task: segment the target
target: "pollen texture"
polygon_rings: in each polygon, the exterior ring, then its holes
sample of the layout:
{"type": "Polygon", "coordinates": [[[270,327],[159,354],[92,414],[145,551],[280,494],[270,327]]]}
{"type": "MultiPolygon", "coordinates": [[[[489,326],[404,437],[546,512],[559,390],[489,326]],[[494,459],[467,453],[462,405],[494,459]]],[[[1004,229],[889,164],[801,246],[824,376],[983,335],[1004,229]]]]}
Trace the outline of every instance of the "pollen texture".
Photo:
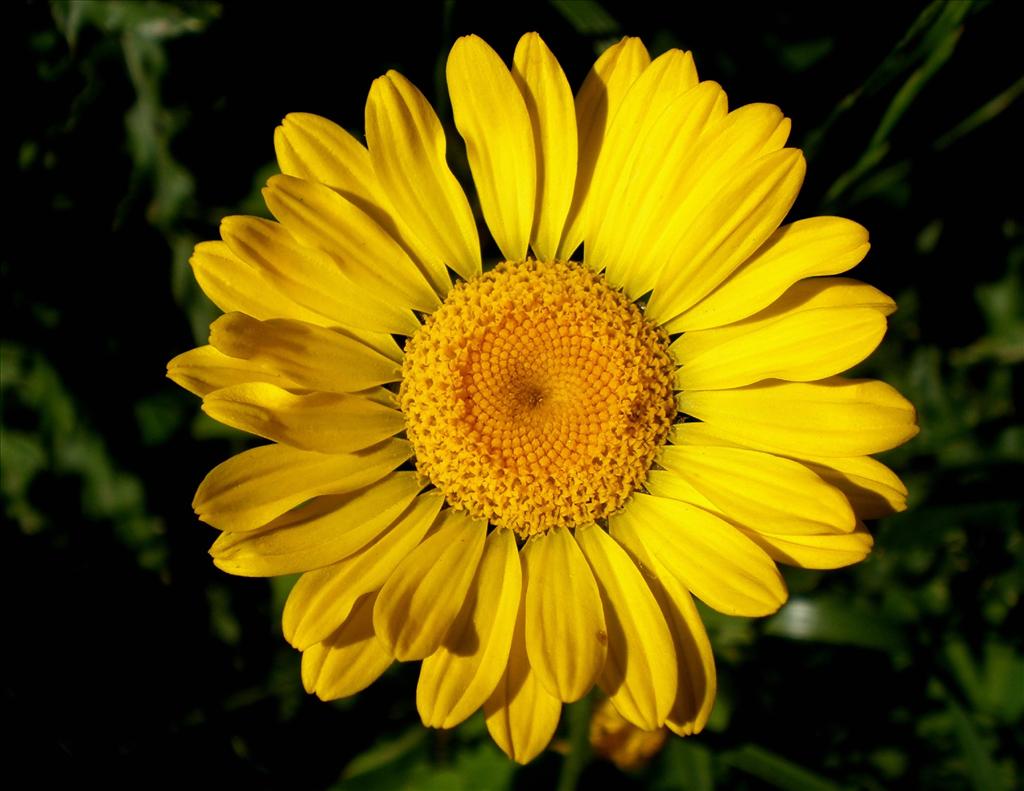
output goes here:
{"type": "Polygon", "coordinates": [[[505,262],[470,282],[457,284],[440,307],[407,343],[400,399],[419,472],[442,491],[451,505],[527,536],[554,528],[579,526],[614,513],[641,486],[676,414],[672,385],[673,366],[665,333],[647,321],[638,307],[598,275],[575,263],[505,262]]]}

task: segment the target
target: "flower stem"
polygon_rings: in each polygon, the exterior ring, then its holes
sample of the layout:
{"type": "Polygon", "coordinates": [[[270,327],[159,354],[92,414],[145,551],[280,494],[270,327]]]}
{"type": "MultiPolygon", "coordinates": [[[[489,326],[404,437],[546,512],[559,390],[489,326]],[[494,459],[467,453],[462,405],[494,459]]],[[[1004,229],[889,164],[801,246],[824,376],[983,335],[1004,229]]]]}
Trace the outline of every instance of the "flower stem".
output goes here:
{"type": "Polygon", "coordinates": [[[589,760],[591,752],[589,741],[589,728],[592,703],[591,696],[589,695],[567,707],[569,751],[562,765],[556,791],[575,791],[578,779],[589,760]]]}

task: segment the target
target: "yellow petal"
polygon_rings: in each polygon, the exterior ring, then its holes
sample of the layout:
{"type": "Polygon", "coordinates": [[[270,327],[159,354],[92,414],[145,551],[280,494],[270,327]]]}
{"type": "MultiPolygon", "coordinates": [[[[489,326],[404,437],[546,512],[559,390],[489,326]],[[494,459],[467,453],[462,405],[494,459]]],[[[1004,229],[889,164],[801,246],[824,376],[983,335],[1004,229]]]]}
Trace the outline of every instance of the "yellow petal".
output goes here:
{"type": "MultiPolygon", "coordinates": [[[[657,496],[671,498],[695,505],[728,521],[753,542],[759,546],[775,561],[807,568],[828,569],[849,565],[860,561],[871,551],[872,539],[862,523],[856,523],[854,530],[849,532],[838,532],[826,525],[822,525],[817,533],[772,534],[755,525],[747,525],[740,523],[713,503],[684,478],[666,470],[651,470],[645,485],[648,491],[657,496]]],[[[686,440],[695,440],[699,448],[706,441],[714,441],[712,436],[702,436],[702,432],[688,431],[683,435],[686,440]]],[[[686,428],[698,428],[706,424],[684,424],[686,428]]]]}
{"type": "Polygon", "coordinates": [[[506,670],[494,690],[483,706],[488,730],[497,745],[513,760],[521,764],[526,764],[539,754],[549,743],[557,727],[561,710],[561,701],[546,691],[543,685],[539,682],[528,658],[525,631],[526,611],[525,598],[520,602],[506,670]]]}
{"type": "Polygon", "coordinates": [[[607,128],[617,113],[623,98],[633,83],[650,64],[650,57],[639,38],[625,37],[605,50],[592,67],[575,99],[575,113],[578,131],[578,158],[573,198],[557,254],[558,260],[569,260],[583,241],[583,219],[595,167],[605,139],[607,128]]]}
{"type": "Polygon", "coordinates": [[[328,119],[309,113],[290,113],[283,120],[281,125],[275,130],[274,141],[279,166],[283,174],[323,184],[368,202],[376,200],[376,180],[367,150],[359,141],[343,128],[328,119]]]}
{"type": "Polygon", "coordinates": [[[373,82],[366,104],[366,135],[375,173],[392,206],[424,247],[467,280],[481,272],[481,261],[479,239],[471,210],[465,194],[447,165],[445,136],[439,120],[422,93],[403,76],[394,71],[390,71],[373,82]]]}
{"type": "Polygon", "coordinates": [[[710,445],[722,447],[735,447],[739,448],[746,447],[741,443],[730,441],[714,431],[712,426],[706,423],[691,421],[673,424],[669,432],[669,443],[675,445],[698,445],[705,446],[710,445]]]}
{"type": "MultiPolygon", "coordinates": [[[[873,519],[906,510],[907,489],[897,475],[882,463],[868,456],[846,457],[829,457],[790,453],[790,457],[808,467],[824,480],[841,491],[846,496],[859,519],[873,519]]],[[[719,446],[730,444],[708,428],[708,424],[688,422],[674,426],[670,434],[670,440],[674,445],[719,446]]],[[[675,493],[666,495],[689,501],[706,508],[708,504],[675,493]]]]}
{"type": "Polygon", "coordinates": [[[318,324],[337,323],[329,321],[321,314],[302,306],[278,288],[255,267],[233,253],[224,241],[210,241],[197,244],[190,261],[196,279],[203,291],[215,305],[225,312],[239,311],[260,319],[283,317],[297,319],[318,324]]]}
{"type": "Polygon", "coordinates": [[[859,523],[855,531],[843,534],[827,533],[815,535],[788,535],[784,536],[770,535],[750,530],[742,531],[777,562],[809,569],[835,569],[856,563],[864,559],[871,551],[873,539],[863,524],[859,523]]]}
{"type": "Polygon", "coordinates": [[[676,374],[675,385],[680,390],[699,390],[735,388],[767,379],[807,382],[828,377],[846,370],[869,356],[881,341],[887,327],[885,317],[872,308],[825,308],[816,310],[798,311],[776,319],[764,326],[719,344],[685,364],[676,374]]]}
{"type": "Polygon", "coordinates": [[[652,589],[658,598],[673,635],[680,676],[677,698],[666,720],[666,726],[677,735],[684,736],[699,733],[703,730],[713,707],[717,689],[717,677],[711,645],[691,595],[675,578],[666,573],[661,578],[661,587],[652,583],[652,589]]]}
{"type": "Polygon", "coordinates": [[[402,412],[359,395],[314,392],[297,395],[271,384],[261,383],[248,383],[233,386],[209,393],[204,399],[202,407],[204,412],[219,422],[296,448],[324,453],[347,453],[360,450],[394,435],[403,430],[405,424],[402,412]]]}
{"type": "Polygon", "coordinates": [[[274,444],[256,448],[239,454],[215,467],[200,484],[192,504],[200,519],[221,530],[244,531],[261,527],[299,504],[319,495],[341,494],[364,487],[380,479],[412,455],[411,446],[405,440],[391,439],[365,450],[343,455],[319,454],[274,444]]]}
{"type": "Polygon", "coordinates": [[[327,701],[347,697],[366,688],[380,677],[394,660],[373,633],[372,615],[376,594],[367,594],[357,602],[348,618],[330,637],[304,651],[302,657],[302,681],[307,692],[314,693],[322,700],[327,701]]]}
{"type": "Polygon", "coordinates": [[[319,116],[302,113],[291,113],[275,131],[275,146],[282,173],[329,186],[369,215],[405,249],[425,274],[440,295],[446,295],[451,286],[451,282],[443,261],[420,242],[390,204],[375,174],[368,150],[343,128],[319,116]]]}
{"type": "MultiPolygon", "coordinates": [[[[788,126],[782,112],[777,106],[763,103],[744,105],[724,115],[717,107],[713,123],[707,125],[694,146],[686,168],[678,176],[675,185],[679,201],[674,219],[692,222],[693,217],[728,177],[738,170],[745,168],[763,156],[777,151],[782,147],[777,134],[780,129],[787,130],[788,126]]],[[[666,227],[666,233],[674,230],[666,227]]]]}
{"type": "Polygon", "coordinates": [[[221,234],[233,252],[254,267],[277,289],[299,304],[334,324],[354,326],[370,330],[411,335],[420,327],[419,323],[409,310],[361,291],[339,268],[328,255],[300,244],[285,228],[277,223],[251,217],[226,217],[221,224],[221,234]]]}
{"type": "Polygon", "coordinates": [[[722,447],[685,445],[664,447],[658,462],[671,472],[682,478],[708,498],[729,521],[762,532],[787,535],[853,531],[856,521],[846,496],[799,462],[752,450],[722,447]]]}
{"type": "Polygon", "coordinates": [[[679,180],[695,165],[692,161],[701,132],[726,114],[727,98],[717,83],[704,82],[678,97],[658,117],[650,117],[634,145],[639,152],[630,171],[619,173],[612,200],[613,211],[603,218],[592,218],[586,239],[587,262],[596,269],[605,268],[606,276],[613,285],[622,286],[627,294],[635,298],[649,291],[657,280],[663,260],[650,254],[652,247],[661,236],[666,222],[670,222],[680,202],[679,180]]]}
{"type": "Polygon", "coordinates": [[[851,278],[841,277],[813,277],[797,282],[772,304],[749,318],[730,326],[753,326],[801,310],[814,310],[828,308],[871,308],[886,316],[896,312],[897,306],[893,299],[876,288],[851,278]]]}
{"type": "Polygon", "coordinates": [[[865,455],[889,449],[905,442],[918,433],[914,407],[888,384],[872,380],[850,380],[834,377],[814,383],[762,383],[732,390],[681,392],[678,397],[680,410],[707,423],[713,432],[729,441],[784,455],[852,456],[865,455]]]}
{"type": "Polygon", "coordinates": [[[577,700],[589,691],[603,669],[607,653],[608,634],[599,590],[584,556],[568,529],[556,528],[545,534],[530,538],[523,549],[526,620],[526,643],[530,664],[545,689],[566,703],[577,700]]]}
{"type": "Polygon", "coordinates": [[[712,291],[745,260],[775,231],[791,207],[802,184],[806,166],[802,153],[795,149],[785,149],[763,156],[734,175],[705,202],[693,220],[672,246],[647,307],[647,314],[651,321],[663,323],[679,314],[712,291]]]}
{"type": "Polygon", "coordinates": [[[326,658],[328,650],[323,643],[317,643],[301,653],[301,677],[304,689],[310,694],[314,693],[321,669],[326,658]]]}
{"type": "Polygon", "coordinates": [[[621,715],[639,728],[651,730],[662,726],[676,699],[678,672],[673,641],[661,609],[636,566],[616,541],[595,525],[576,528],[576,539],[594,574],[600,592],[608,630],[608,655],[599,683],[621,715]]]}
{"type": "MultiPolygon", "coordinates": [[[[678,676],[677,693],[666,723],[671,730],[682,736],[698,733],[703,729],[713,706],[717,687],[717,677],[711,646],[704,627],[690,594],[639,541],[633,540],[622,544],[645,578],[660,607],[671,633],[676,656],[678,676]]],[[[612,525],[612,537],[621,541],[622,530],[616,525],[612,525]]]]}
{"type": "Polygon", "coordinates": [[[568,81],[554,56],[537,33],[527,33],[520,40],[515,51],[512,74],[524,98],[532,129],[535,150],[537,187],[533,226],[530,239],[533,250],[538,259],[547,261],[554,260],[572,199],[576,175],[578,138],[573,97],[568,81]]]}
{"type": "Polygon", "coordinates": [[[335,191],[325,186],[293,177],[281,175],[272,177],[262,193],[270,211],[300,242],[330,255],[357,289],[383,299],[394,300],[412,309],[431,312],[441,304],[436,292],[406,252],[370,215],[335,191]]]}
{"type": "MultiPolygon", "coordinates": [[[[759,157],[777,150],[769,146],[784,119],[781,111],[773,105],[763,104],[747,105],[727,114],[725,96],[718,90],[708,120],[697,130],[702,133],[683,153],[683,161],[675,160],[672,178],[663,178],[659,188],[665,193],[661,206],[636,250],[639,254],[665,277],[672,277],[671,269],[688,262],[675,251],[685,239],[693,233],[692,227],[706,212],[720,208],[727,213],[735,207],[716,205],[716,198],[731,179],[742,178],[741,174],[750,169],[759,157]]],[[[651,287],[645,283],[645,291],[651,287]]]]}
{"type": "Polygon", "coordinates": [[[787,118],[783,118],[768,137],[758,152],[761,155],[782,149],[788,140],[792,127],[791,119],[787,118]]]}
{"type": "Polygon", "coordinates": [[[439,648],[465,602],[467,592],[478,567],[486,537],[487,520],[473,519],[464,512],[448,510],[441,517],[434,532],[393,571],[381,591],[374,609],[374,627],[379,638],[397,659],[404,661],[427,657],[439,648]]]}
{"type": "MultiPolygon", "coordinates": [[[[277,372],[294,387],[340,393],[361,391],[384,383],[399,381],[401,377],[401,364],[363,343],[357,335],[340,330],[331,330],[296,320],[274,319],[261,322],[241,313],[232,313],[221,317],[210,326],[210,340],[213,347],[227,355],[277,372]]],[[[247,381],[273,381],[256,378],[247,381]]]]}
{"type": "Polygon", "coordinates": [[[587,199],[586,215],[584,219],[585,259],[590,266],[599,269],[603,262],[591,259],[590,240],[604,223],[615,221],[619,208],[619,199],[636,161],[643,157],[660,157],[662,152],[643,148],[637,145],[657,119],[678,98],[697,85],[697,75],[691,54],[673,48],[656,58],[631,85],[609,126],[599,154],[587,199]]]}
{"type": "Polygon", "coordinates": [[[647,492],[658,497],[674,499],[689,503],[718,516],[723,516],[716,505],[684,478],[667,470],[652,469],[648,473],[644,486],[647,492]]]}
{"type": "Polygon", "coordinates": [[[282,621],[284,636],[295,648],[303,651],[330,636],[347,618],[361,597],[379,591],[395,569],[410,552],[414,551],[434,522],[443,503],[443,498],[435,492],[427,492],[418,496],[408,508],[374,541],[348,557],[327,567],[305,573],[293,587],[285,606],[282,621]]]}
{"type": "Polygon", "coordinates": [[[404,348],[398,344],[395,336],[387,333],[373,332],[354,328],[347,326],[335,326],[334,329],[369,346],[376,351],[401,366],[404,360],[404,348]]]}
{"type": "Polygon", "coordinates": [[[267,382],[283,387],[291,387],[296,385],[288,377],[257,361],[238,359],[225,355],[212,346],[207,345],[190,350],[175,357],[167,364],[167,377],[192,393],[201,396],[218,389],[246,382],[267,382]]]}
{"type": "Polygon", "coordinates": [[[264,527],[254,531],[222,533],[210,550],[216,565],[226,572],[243,576],[273,576],[308,571],[334,563],[354,553],[371,541],[407,508],[422,487],[414,472],[395,472],[368,486],[344,495],[320,497],[274,520],[264,527]]]}
{"type": "Polygon", "coordinates": [[[773,302],[792,285],[802,278],[841,273],[857,265],[865,256],[869,248],[867,231],[857,223],[839,217],[815,217],[788,224],[775,231],[759,249],[714,291],[669,323],[670,331],[675,332],[696,330],[728,324],[751,315],[773,302]]]}
{"type": "Polygon", "coordinates": [[[613,536],[629,548],[638,541],[664,564],[666,570],[695,595],[717,610],[730,615],[761,616],[775,611],[786,599],[785,583],[771,559],[733,526],[714,515],[687,503],[638,493],[623,510],[610,518],[613,536]]]}
{"type": "Polygon", "coordinates": [[[858,517],[862,519],[875,519],[905,510],[908,491],[899,477],[883,464],[870,457],[838,458],[806,457],[801,460],[823,479],[843,492],[848,499],[858,517]]]}
{"type": "Polygon", "coordinates": [[[466,144],[467,154],[485,220],[505,259],[512,262],[525,259],[530,238],[537,193],[537,161],[530,119],[523,96],[501,58],[477,35],[459,37],[453,46],[448,59],[446,72],[455,123],[466,144]]]}
{"type": "Polygon", "coordinates": [[[687,331],[672,343],[670,350],[677,362],[685,366],[710,350],[737,339],[764,330],[783,318],[794,318],[798,313],[831,309],[870,309],[882,316],[890,315],[896,308],[894,301],[877,289],[849,278],[819,277],[797,282],[771,305],[745,319],[723,326],[710,329],[687,331]]]}
{"type": "Polygon", "coordinates": [[[442,645],[423,661],[416,693],[417,708],[425,725],[438,728],[452,728],[467,718],[487,700],[505,672],[521,597],[521,566],[514,536],[508,529],[497,529],[488,536],[480,563],[461,612],[442,645]]]}
{"type": "MultiPolygon", "coordinates": [[[[260,320],[287,318],[303,321],[320,326],[344,327],[348,334],[353,335],[391,359],[402,362],[402,351],[389,333],[351,327],[348,320],[340,321],[304,307],[285,294],[278,276],[268,277],[255,266],[248,263],[234,254],[224,241],[198,243],[190,262],[197,280],[209,298],[224,312],[241,312],[260,320]]],[[[294,272],[282,271],[285,279],[304,276],[301,271],[294,272]]],[[[379,323],[376,318],[367,318],[362,308],[363,324],[379,323]]],[[[307,272],[306,276],[316,274],[307,272]]]]}

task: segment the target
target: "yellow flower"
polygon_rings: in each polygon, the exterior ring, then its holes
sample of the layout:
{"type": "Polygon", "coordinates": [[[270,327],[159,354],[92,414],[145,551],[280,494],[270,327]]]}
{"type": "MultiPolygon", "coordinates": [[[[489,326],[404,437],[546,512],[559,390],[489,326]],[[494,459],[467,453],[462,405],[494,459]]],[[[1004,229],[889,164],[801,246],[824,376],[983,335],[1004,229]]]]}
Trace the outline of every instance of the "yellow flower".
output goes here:
{"type": "Polygon", "coordinates": [[[631,771],[641,769],[663,746],[667,735],[664,727],[653,730],[642,730],[621,716],[608,699],[604,699],[597,704],[592,713],[589,725],[589,740],[592,748],[596,754],[613,762],[620,770],[631,771]]]}
{"type": "Polygon", "coordinates": [[[423,660],[415,699],[426,726],[452,728],[482,706],[494,741],[512,758],[525,763],[546,747],[562,708],[598,684],[624,719],[642,729],[694,733],[705,725],[716,687],[711,649],[690,594],[725,613],[756,617],[776,611],[787,596],[776,562],[829,569],[860,561],[872,546],[861,520],[904,508],[906,492],[896,475],[868,455],[901,444],[917,432],[913,407],[885,383],[836,377],[871,353],[882,337],[894,302],[871,286],[832,276],[856,266],[868,250],[866,230],[845,218],[818,217],[780,226],[801,186],[805,166],[800,150],[784,147],[790,124],[777,107],[758,103],[729,112],[722,88],[698,79],[691,55],[674,49],[651,61],[641,41],[627,37],[601,55],[574,100],[560,66],[537,34],[520,40],[511,69],[477,36],[458,39],[447,62],[448,88],[484,218],[502,262],[486,271],[472,206],[446,163],[446,139],[439,120],[419,90],[395,71],[373,82],[366,107],[366,146],[328,120],[305,114],[288,115],[274,137],[281,172],[263,193],[277,222],[229,216],[220,227],[223,240],[198,244],[191,264],[203,289],[226,314],[211,326],[210,344],[171,360],[168,376],[199,395],[212,418],[273,441],[220,464],[203,480],[193,504],[200,518],[222,531],[210,552],[219,568],[248,577],[302,572],[284,612],[284,636],[301,652],[305,688],[325,699],[350,695],[372,683],[394,661],[423,660]]]}

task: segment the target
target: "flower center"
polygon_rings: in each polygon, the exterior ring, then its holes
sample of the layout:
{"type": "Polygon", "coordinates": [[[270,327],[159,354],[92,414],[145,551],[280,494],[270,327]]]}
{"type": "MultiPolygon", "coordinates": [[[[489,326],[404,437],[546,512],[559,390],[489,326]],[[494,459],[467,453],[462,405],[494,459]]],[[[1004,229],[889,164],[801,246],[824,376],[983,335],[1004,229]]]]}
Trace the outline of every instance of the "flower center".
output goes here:
{"type": "Polygon", "coordinates": [[[613,513],[642,485],[655,455],[664,442],[676,412],[672,386],[673,366],[665,333],[645,320],[638,307],[596,274],[577,263],[505,262],[470,282],[457,284],[440,307],[407,343],[400,399],[419,472],[441,490],[450,504],[526,537],[552,528],[583,525],[613,513]]]}

